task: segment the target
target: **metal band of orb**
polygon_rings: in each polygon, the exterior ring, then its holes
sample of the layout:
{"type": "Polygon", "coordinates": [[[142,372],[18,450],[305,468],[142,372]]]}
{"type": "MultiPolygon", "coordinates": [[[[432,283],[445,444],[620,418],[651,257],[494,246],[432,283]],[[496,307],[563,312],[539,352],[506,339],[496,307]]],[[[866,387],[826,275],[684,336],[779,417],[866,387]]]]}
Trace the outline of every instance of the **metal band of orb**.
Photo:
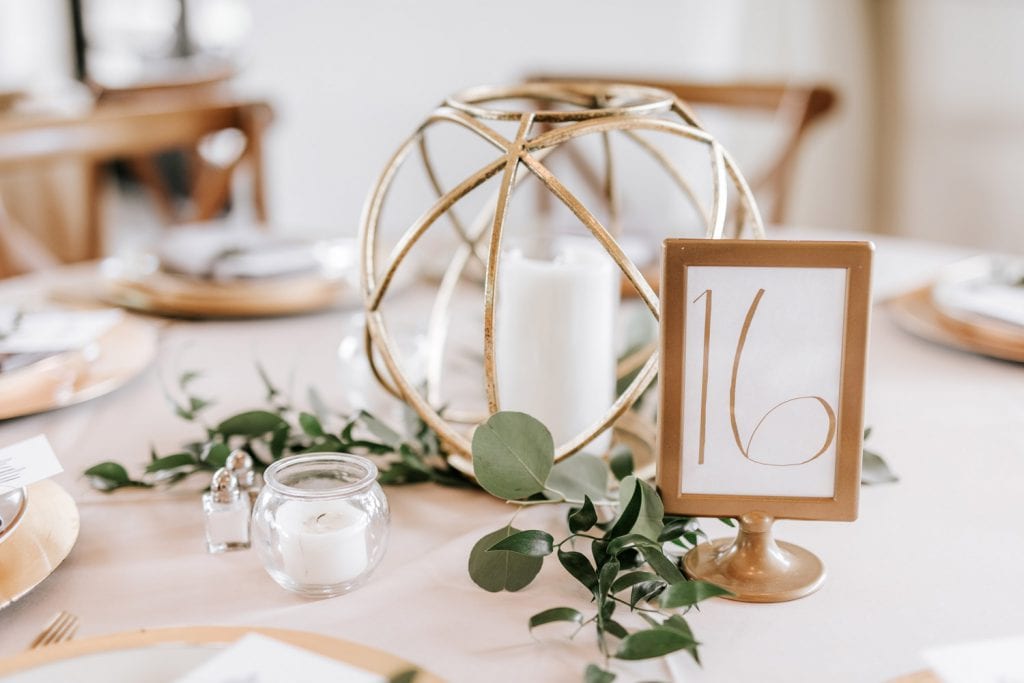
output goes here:
{"type": "MultiPolygon", "coordinates": [[[[483,351],[488,412],[500,410],[494,351],[494,309],[504,221],[513,193],[525,178],[535,178],[576,216],[616,263],[657,321],[660,301],[635,264],[630,261],[616,240],[615,186],[609,136],[620,132],[648,154],[664,169],[704,222],[707,238],[724,237],[730,181],[737,194],[735,235],[748,223],[755,238],[764,238],[763,222],[750,189],[729,153],[701,126],[685,104],[667,92],[639,86],[584,83],[532,83],[518,86],[473,88],[451,97],[400,145],[379,176],[364,208],[360,230],[361,288],[366,310],[367,354],[375,376],[387,390],[406,401],[455,453],[471,458],[471,442],[453,423],[478,423],[488,416],[477,411],[455,411],[442,417],[435,407],[440,404],[447,330],[447,313],[456,289],[471,258],[481,261],[485,267],[483,351]],[[380,309],[398,268],[425,233],[446,214],[460,243],[442,278],[430,316],[426,397],[412,385],[400,368],[396,348],[380,309]],[[593,134],[601,134],[604,157],[603,191],[614,223],[610,231],[544,164],[545,158],[571,140],[593,134]],[[397,172],[414,150],[418,150],[436,200],[401,236],[392,249],[382,270],[378,265],[378,233],[382,209],[397,172]],[[429,155],[424,133],[434,125],[455,125],[490,143],[500,154],[449,190],[442,187],[429,155]],[[707,145],[712,173],[711,207],[704,206],[680,169],[641,132],[667,134],[707,145]],[[455,215],[452,208],[465,196],[500,173],[500,188],[467,228],[455,215]],[[575,106],[583,109],[524,111],[496,108],[493,103],[511,98],[575,106]],[[482,122],[487,121],[519,121],[516,138],[511,141],[482,122]],[[555,126],[531,136],[532,127],[540,122],[555,126]],[[490,236],[485,252],[482,242],[490,236]],[[521,166],[530,173],[518,173],[521,166]]],[[[627,359],[620,371],[640,369],[636,376],[599,419],[567,443],[557,445],[555,458],[559,461],[578,451],[617,421],[655,380],[658,368],[657,345],[652,345],[627,359]]]]}

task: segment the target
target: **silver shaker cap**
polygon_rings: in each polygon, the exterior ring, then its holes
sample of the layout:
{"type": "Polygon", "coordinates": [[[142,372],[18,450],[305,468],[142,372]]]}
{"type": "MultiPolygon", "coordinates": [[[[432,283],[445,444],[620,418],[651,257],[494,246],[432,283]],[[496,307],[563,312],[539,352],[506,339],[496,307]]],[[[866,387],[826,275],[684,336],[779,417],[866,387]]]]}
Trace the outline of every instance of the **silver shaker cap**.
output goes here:
{"type": "Polygon", "coordinates": [[[255,474],[252,457],[248,453],[241,449],[235,449],[230,454],[226,460],[225,466],[229,471],[235,475],[239,488],[245,490],[253,487],[255,483],[255,474]]]}
{"type": "Polygon", "coordinates": [[[235,501],[239,496],[239,488],[237,479],[233,473],[226,468],[221,468],[216,470],[212,478],[210,488],[212,500],[218,503],[230,503],[235,501]]]}

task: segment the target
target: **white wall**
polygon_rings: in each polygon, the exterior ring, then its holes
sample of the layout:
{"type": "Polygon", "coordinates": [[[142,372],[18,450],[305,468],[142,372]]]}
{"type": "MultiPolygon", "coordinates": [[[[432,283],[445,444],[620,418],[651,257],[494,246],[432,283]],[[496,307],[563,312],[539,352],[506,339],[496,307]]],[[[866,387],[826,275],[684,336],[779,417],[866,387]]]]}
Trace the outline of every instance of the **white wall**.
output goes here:
{"type": "Polygon", "coordinates": [[[1024,3],[1007,0],[898,0],[884,5],[891,54],[882,130],[885,145],[880,188],[885,210],[883,220],[893,232],[1024,253],[1024,203],[1020,200],[1024,179],[1024,3]]]}
{"type": "MultiPolygon", "coordinates": [[[[269,145],[270,208],[277,219],[300,230],[354,232],[365,195],[392,150],[445,95],[472,84],[513,81],[530,71],[574,71],[651,74],[670,77],[723,80],[752,76],[770,79],[817,79],[853,88],[864,88],[867,70],[860,63],[865,4],[857,0],[820,3],[813,0],[733,0],[711,3],[694,0],[651,0],[630,3],[613,0],[524,0],[514,3],[474,2],[467,0],[381,0],[360,2],[253,0],[254,30],[244,82],[246,90],[271,96],[280,114],[269,145]]],[[[863,92],[845,101],[843,110],[810,139],[792,222],[847,227],[867,226],[872,205],[866,165],[870,147],[863,143],[869,121],[863,92]]]]}

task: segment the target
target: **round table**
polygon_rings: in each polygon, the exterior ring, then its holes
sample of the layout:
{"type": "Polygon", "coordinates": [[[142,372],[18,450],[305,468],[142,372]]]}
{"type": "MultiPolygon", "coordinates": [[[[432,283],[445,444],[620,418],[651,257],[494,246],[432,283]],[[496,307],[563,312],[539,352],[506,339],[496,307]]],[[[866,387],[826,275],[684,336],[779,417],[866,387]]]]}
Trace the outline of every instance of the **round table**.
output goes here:
{"type": "MultiPolygon", "coordinates": [[[[551,560],[533,585],[517,594],[483,592],[470,581],[465,568],[470,548],[481,536],[506,524],[512,508],[481,492],[420,485],[387,489],[394,522],[389,551],[372,580],[353,594],[312,602],[277,588],[251,552],[212,556],[205,553],[197,482],[167,495],[135,492],[106,496],[91,490],[80,472],[100,460],[117,460],[142,469],[151,445],[166,453],[196,435],[197,428],[171,415],[162,390],[183,370],[203,371],[195,390],[216,400],[211,419],[262,404],[264,392],[252,365],[256,358],[284,385],[293,372],[297,397],[314,383],[331,402],[340,402],[348,378],[337,354],[345,313],[333,312],[301,317],[243,321],[161,321],[159,360],[150,370],[113,394],[71,408],[0,423],[0,447],[44,432],[67,469],[57,480],[73,493],[81,512],[81,537],[68,559],[44,584],[0,614],[0,657],[22,650],[55,612],[66,609],[82,618],[80,638],[131,629],[189,625],[253,625],[316,631],[390,651],[452,680],[579,680],[586,663],[600,659],[587,631],[572,641],[541,631],[535,641],[527,630],[527,618],[542,609],[563,605],[587,608],[589,596],[551,560]]],[[[748,604],[715,600],[689,618],[701,646],[703,669],[683,654],[636,665],[614,665],[625,681],[637,676],[695,681],[880,681],[925,668],[919,652],[932,646],[1020,633],[1019,610],[1024,603],[1024,545],[1018,522],[1024,464],[1024,367],[942,348],[906,335],[876,306],[870,337],[866,423],[873,428],[869,446],[885,456],[901,482],[864,488],[856,523],[780,522],[776,536],[814,550],[827,564],[829,579],[817,594],[786,604],[748,604]],[[993,552],[988,569],[977,572],[976,554],[993,552]]],[[[939,266],[966,255],[966,250],[878,237],[874,296],[878,301],[924,279],[939,266]]],[[[95,266],[83,265],[0,282],[0,300],[31,302],[82,291],[95,276],[95,266]]],[[[516,526],[564,532],[564,510],[538,507],[523,511],[516,526]]],[[[774,236],[822,237],[820,233],[789,230],[774,236]]],[[[715,521],[706,526],[713,535],[722,529],[715,521]]],[[[864,237],[829,233],[828,238],[864,237]]]]}

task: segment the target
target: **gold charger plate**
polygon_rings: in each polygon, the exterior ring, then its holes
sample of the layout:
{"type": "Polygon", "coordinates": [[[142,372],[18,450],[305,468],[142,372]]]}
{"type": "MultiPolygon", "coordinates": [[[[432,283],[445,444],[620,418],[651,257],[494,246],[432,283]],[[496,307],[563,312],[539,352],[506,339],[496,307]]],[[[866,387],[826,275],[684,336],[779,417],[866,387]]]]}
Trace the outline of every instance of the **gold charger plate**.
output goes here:
{"type": "Polygon", "coordinates": [[[62,487],[50,480],[45,480],[27,487],[27,506],[17,527],[0,544],[0,609],[6,607],[32,590],[50,576],[67,556],[76,542],[79,531],[79,512],[73,499],[62,487]]]}
{"type": "Polygon", "coordinates": [[[1024,362],[1024,334],[1014,333],[1008,326],[995,323],[990,324],[982,320],[965,320],[948,315],[933,303],[931,285],[895,297],[886,302],[885,306],[893,315],[897,323],[908,332],[930,341],[962,350],[1015,362],[1024,362]]]}
{"type": "Polygon", "coordinates": [[[157,271],[136,277],[110,276],[103,280],[100,296],[108,303],[151,314],[193,318],[224,318],[267,317],[307,313],[326,309],[340,304],[351,289],[344,278],[321,275],[294,276],[246,281],[214,282],[157,271]]]}
{"type": "Polygon", "coordinates": [[[291,630],[273,628],[209,626],[154,629],[129,632],[63,643],[21,653],[0,662],[0,676],[6,676],[53,664],[91,655],[163,645],[196,645],[221,646],[229,644],[250,633],[258,633],[356,667],[390,678],[400,673],[413,669],[418,672],[413,679],[414,683],[440,683],[442,679],[394,655],[366,646],[320,634],[291,630]]]}
{"type": "Polygon", "coordinates": [[[145,369],[155,357],[157,348],[156,327],[138,320],[124,319],[100,337],[90,349],[63,353],[0,376],[0,420],[33,414],[80,403],[109,393],[122,386],[145,369]]]}

